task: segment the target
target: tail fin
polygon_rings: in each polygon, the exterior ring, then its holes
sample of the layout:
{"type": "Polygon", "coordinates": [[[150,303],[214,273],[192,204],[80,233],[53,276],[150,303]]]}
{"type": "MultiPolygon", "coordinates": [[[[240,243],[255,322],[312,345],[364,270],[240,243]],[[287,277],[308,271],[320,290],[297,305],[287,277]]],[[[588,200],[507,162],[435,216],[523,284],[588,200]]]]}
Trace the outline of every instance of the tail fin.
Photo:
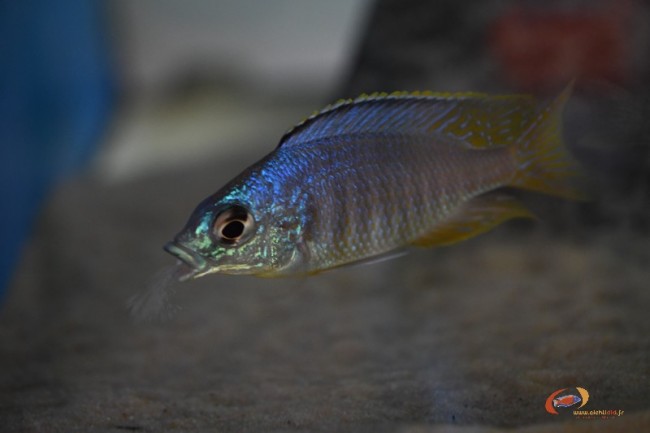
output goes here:
{"type": "Polygon", "coordinates": [[[562,141],[562,113],[565,105],[570,96],[573,86],[573,81],[562,92],[557,98],[544,108],[540,112],[513,147],[513,153],[518,169],[512,181],[511,186],[575,200],[587,200],[583,173],[577,163],[568,153],[562,141]]]}

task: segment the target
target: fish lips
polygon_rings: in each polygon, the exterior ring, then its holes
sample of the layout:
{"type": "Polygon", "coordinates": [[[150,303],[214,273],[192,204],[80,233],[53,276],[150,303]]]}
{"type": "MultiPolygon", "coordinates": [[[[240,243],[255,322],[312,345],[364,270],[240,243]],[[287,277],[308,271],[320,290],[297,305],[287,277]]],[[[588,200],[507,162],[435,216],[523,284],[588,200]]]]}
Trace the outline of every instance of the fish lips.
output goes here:
{"type": "Polygon", "coordinates": [[[163,248],[167,252],[178,258],[185,265],[185,267],[178,276],[178,281],[185,281],[202,275],[208,266],[207,260],[194,251],[177,242],[168,242],[163,248]]]}

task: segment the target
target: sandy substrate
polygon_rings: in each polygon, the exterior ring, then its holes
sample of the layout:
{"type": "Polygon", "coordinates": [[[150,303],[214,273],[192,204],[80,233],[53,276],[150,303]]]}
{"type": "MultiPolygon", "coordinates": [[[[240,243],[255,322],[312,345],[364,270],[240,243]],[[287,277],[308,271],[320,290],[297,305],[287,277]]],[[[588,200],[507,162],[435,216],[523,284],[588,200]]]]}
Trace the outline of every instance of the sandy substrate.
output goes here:
{"type": "Polygon", "coordinates": [[[650,242],[623,229],[553,233],[541,222],[512,225],[458,246],[435,250],[419,250],[393,261],[325,273],[312,278],[289,280],[215,276],[176,286],[172,306],[180,311],[163,323],[135,323],[124,306],[131,295],[141,291],[156,270],[174,262],[160,248],[182,225],[193,206],[243,167],[247,162],[227,161],[197,169],[105,188],[88,178],[64,186],[55,195],[40,222],[0,316],[0,423],[2,432],[163,432],[276,432],[311,431],[404,432],[489,432],[516,427],[526,432],[644,431],[650,429],[650,242]],[[577,420],[570,414],[552,416],[543,409],[546,398],[558,388],[584,386],[592,396],[585,409],[621,409],[625,414],[616,420],[577,420]]]}

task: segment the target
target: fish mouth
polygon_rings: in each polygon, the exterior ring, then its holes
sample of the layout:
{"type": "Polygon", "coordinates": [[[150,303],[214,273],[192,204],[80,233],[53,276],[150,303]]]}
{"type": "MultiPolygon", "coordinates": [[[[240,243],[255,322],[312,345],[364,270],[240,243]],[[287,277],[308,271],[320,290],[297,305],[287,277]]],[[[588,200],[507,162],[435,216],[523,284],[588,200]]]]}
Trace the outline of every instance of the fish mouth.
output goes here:
{"type": "Polygon", "coordinates": [[[204,275],[208,264],[206,260],[197,253],[186,247],[176,242],[169,242],[162,248],[167,252],[178,258],[182,262],[177,275],[179,281],[184,281],[204,275]]]}

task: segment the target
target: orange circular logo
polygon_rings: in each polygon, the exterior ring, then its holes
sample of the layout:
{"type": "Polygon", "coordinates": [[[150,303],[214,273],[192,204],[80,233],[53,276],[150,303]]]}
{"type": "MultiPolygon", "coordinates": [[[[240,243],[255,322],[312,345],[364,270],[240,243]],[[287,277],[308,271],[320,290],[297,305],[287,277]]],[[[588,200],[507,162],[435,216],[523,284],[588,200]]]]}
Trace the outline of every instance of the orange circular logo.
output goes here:
{"type": "Polygon", "coordinates": [[[555,415],[559,415],[558,408],[565,408],[572,407],[580,403],[581,404],[573,409],[579,409],[585,406],[589,399],[589,394],[587,390],[580,387],[568,388],[559,389],[550,394],[548,398],[546,399],[545,408],[548,413],[555,415]]]}

